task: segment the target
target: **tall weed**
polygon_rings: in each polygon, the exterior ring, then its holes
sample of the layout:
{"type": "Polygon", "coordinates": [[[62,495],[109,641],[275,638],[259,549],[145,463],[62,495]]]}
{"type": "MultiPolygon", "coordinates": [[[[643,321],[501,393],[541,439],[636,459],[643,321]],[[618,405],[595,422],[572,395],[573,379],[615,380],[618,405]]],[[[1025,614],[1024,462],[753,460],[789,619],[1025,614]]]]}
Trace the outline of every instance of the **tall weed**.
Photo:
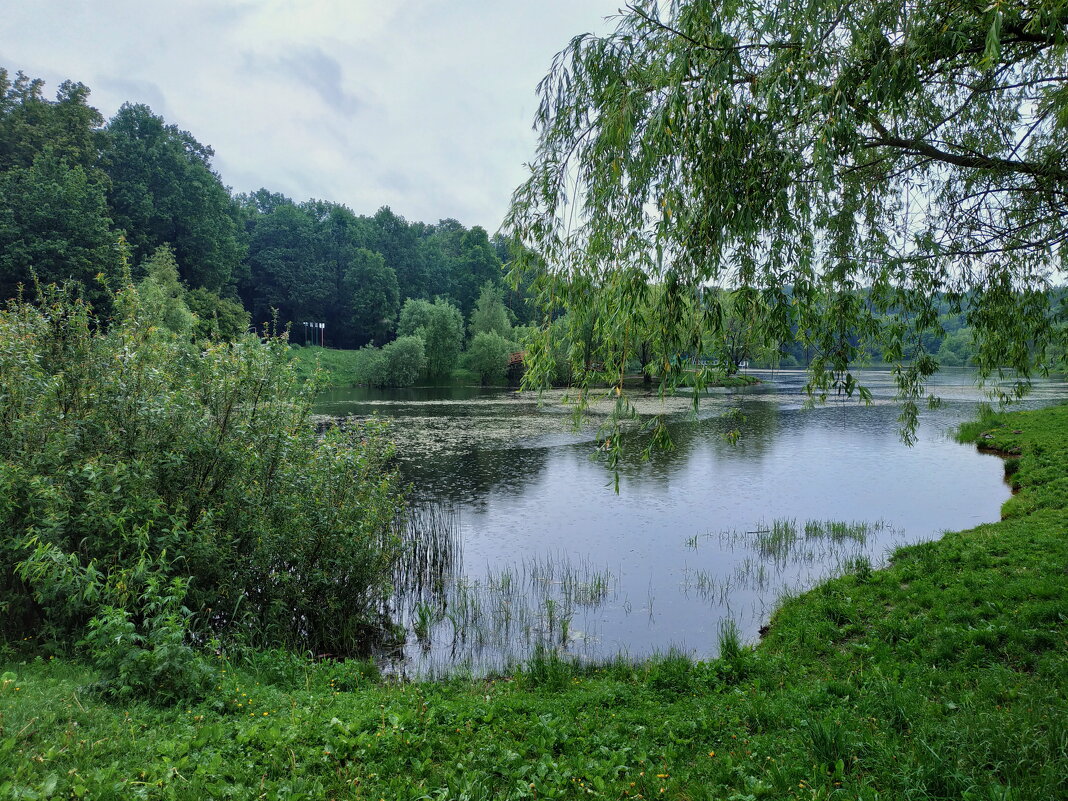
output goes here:
{"type": "Polygon", "coordinates": [[[317,435],[308,419],[316,385],[298,380],[288,357],[285,333],[262,340],[250,335],[231,343],[196,341],[170,331],[151,316],[128,277],[112,298],[113,317],[99,320],[88,305],[62,289],[43,288],[37,303],[13,302],[0,313],[0,522],[7,533],[0,544],[0,634],[14,640],[32,634],[54,640],[77,641],[94,619],[96,628],[131,626],[150,651],[162,646],[151,637],[158,620],[145,604],[149,578],[137,565],[149,565],[157,588],[181,581],[189,614],[180,622],[193,644],[218,635],[250,643],[345,655],[362,652],[378,626],[399,544],[396,528],[404,512],[397,480],[390,466],[391,448],[379,426],[371,422],[317,435]]]}

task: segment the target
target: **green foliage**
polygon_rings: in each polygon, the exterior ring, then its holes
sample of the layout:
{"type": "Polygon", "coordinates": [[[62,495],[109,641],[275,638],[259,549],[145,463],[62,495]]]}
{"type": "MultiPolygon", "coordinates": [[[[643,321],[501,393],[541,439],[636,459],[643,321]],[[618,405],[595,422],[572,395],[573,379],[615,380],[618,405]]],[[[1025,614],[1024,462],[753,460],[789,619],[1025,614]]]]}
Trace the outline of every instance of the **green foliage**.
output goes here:
{"type": "Polygon", "coordinates": [[[403,387],[412,386],[426,372],[427,362],[423,340],[417,336],[402,336],[380,349],[369,346],[357,351],[351,375],[354,383],[375,387],[403,387]]]}
{"type": "Polygon", "coordinates": [[[383,347],[382,351],[386,362],[386,378],[385,385],[389,386],[404,387],[413,385],[425,373],[427,366],[427,360],[424,350],[424,342],[419,336],[405,336],[397,339],[383,347]]]}
{"type": "Polygon", "coordinates": [[[484,384],[495,383],[503,380],[507,371],[510,355],[517,350],[517,346],[497,333],[491,332],[478,332],[473,338],[465,358],[465,364],[468,369],[476,373],[484,384]]]}
{"type": "Polygon", "coordinates": [[[382,349],[370,346],[358,350],[354,369],[355,383],[375,387],[384,387],[389,385],[389,368],[386,356],[382,349]]]}
{"type": "Polygon", "coordinates": [[[361,344],[369,342],[382,342],[394,327],[399,309],[399,290],[395,272],[387,266],[383,257],[364,248],[360,248],[355,253],[350,266],[345,274],[344,289],[348,296],[351,309],[350,324],[354,331],[356,341],[361,344]]]}
{"type": "MultiPolygon", "coordinates": [[[[1046,351],[1065,335],[1052,324],[1047,292],[1052,272],[1068,265],[1063,145],[1068,94],[1063,90],[1066,4],[1061,0],[966,8],[944,1],[920,5],[871,0],[850,6],[849,15],[823,2],[731,4],[684,0],[669,4],[641,2],[630,5],[607,37],[577,36],[557,58],[540,88],[539,143],[528,180],[517,189],[504,229],[513,246],[513,284],[530,286],[540,308],[544,338],[552,340],[554,318],[567,312],[575,380],[585,387],[614,383],[646,338],[665,356],[664,386],[674,386],[675,358],[722,336],[723,317],[699,302],[709,286],[742,291],[758,302],[770,344],[798,342],[813,368],[809,391],[818,399],[837,392],[867,397],[850,369],[871,352],[892,364],[904,410],[903,430],[909,437],[936,361],[929,345],[942,334],[939,303],[947,301],[973,331],[975,364],[984,377],[1010,366],[1023,378],[1047,364],[1046,351]]],[[[529,377],[545,378],[552,346],[532,348],[529,377]]]]}
{"type": "Polygon", "coordinates": [[[192,332],[196,319],[185,303],[185,291],[180,282],[178,266],[171,249],[167,246],[159,246],[145,265],[146,276],[137,286],[141,306],[148,318],[154,320],[178,336],[187,336],[192,332]]]}
{"type": "Polygon", "coordinates": [[[207,658],[190,643],[189,624],[192,613],[182,605],[187,593],[188,580],[176,577],[166,584],[157,575],[149,579],[139,600],[141,625],[137,625],[131,612],[122,607],[106,606],[89,622],[85,641],[91,661],[101,677],[94,688],[108,696],[122,700],[148,699],[163,703],[195,700],[205,697],[218,679],[218,673],[207,658]]]}
{"type": "Polygon", "coordinates": [[[238,208],[211,166],[212,149],[199,143],[190,133],[167,124],[146,106],[126,103],[108,123],[102,161],[110,182],[108,202],[115,226],[124,230],[137,260],[145,259],[161,245],[171,245],[187,285],[218,291],[237,279],[246,249],[239,223],[238,208]]]}
{"type": "Polygon", "coordinates": [[[217,635],[294,648],[347,654],[364,649],[376,626],[397,541],[394,530],[401,508],[394,475],[386,466],[391,450],[376,424],[360,425],[318,437],[308,419],[315,385],[301,383],[290,366],[285,339],[244,337],[232,343],[192,342],[160,325],[128,282],[114,297],[116,313],[104,331],[85,304],[60,291],[47,291],[37,307],[15,303],[0,314],[0,487],[4,488],[0,516],[9,535],[0,546],[0,600],[3,635],[16,639],[30,633],[48,640],[71,641],[107,606],[124,610],[138,635],[151,645],[155,624],[146,604],[151,580],[159,587],[188,579],[189,629],[199,637],[217,635]]]}
{"type": "Polygon", "coordinates": [[[424,341],[428,373],[430,377],[439,379],[448,376],[458,359],[462,348],[464,337],[463,317],[457,308],[443,298],[437,298],[433,304],[423,300],[408,299],[402,308],[398,328],[398,336],[418,336],[424,341]]]}
{"type": "Polygon", "coordinates": [[[31,79],[20,71],[12,81],[6,69],[0,67],[0,172],[19,167],[30,167],[38,156],[50,149],[53,156],[73,166],[79,166],[88,172],[97,165],[103,118],[97,110],[88,105],[89,90],[85,85],[67,80],[60,85],[54,102],[45,100],[42,93],[44,82],[40,79],[31,79]]]}
{"type": "Polygon", "coordinates": [[[101,273],[110,278],[117,276],[119,261],[116,235],[112,233],[105,198],[105,176],[98,171],[71,164],[47,147],[26,167],[15,167],[0,174],[0,297],[13,297],[21,283],[32,296],[35,273],[43,282],[68,281],[77,283],[81,291],[98,303],[107,302],[95,277],[101,273]]]}
{"type": "Polygon", "coordinates": [[[491,282],[486,282],[482,287],[474,309],[471,314],[469,328],[472,338],[481,333],[495,333],[505,339],[511,339],[512,333],[512,326],[503,300],[504,296],[503,291],[499,286],[491,282]]]}
{"type": "Polygon", "coordinates": [[[189,310],[195,315],[194,333],[197,339],[211,339],[232,342],[248,331],[250,316],[240,302],[222,297],[206,289],[198,288],[187,291],[184,296],[184,301],[189,310]]]}

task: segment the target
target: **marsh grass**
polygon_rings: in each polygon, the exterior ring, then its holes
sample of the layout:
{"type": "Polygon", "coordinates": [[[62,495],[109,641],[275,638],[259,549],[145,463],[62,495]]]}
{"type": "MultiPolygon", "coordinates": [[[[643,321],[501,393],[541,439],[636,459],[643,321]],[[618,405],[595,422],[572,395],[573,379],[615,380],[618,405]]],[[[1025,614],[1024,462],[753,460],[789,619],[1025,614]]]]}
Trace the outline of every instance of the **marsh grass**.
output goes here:
{"type": "MultiPolygon", "coordinates": [[[[742,596],[757,596],[760,613],[830,577],[849,574],[866,579],[879,564],[868,552],[876,536],[896,538],[899,534],[883,520],[870,523],[859,521],[809,520],[801,523],[789,517],[756,524],[753,529],[745,531],[730,530],[704,536],[718,539],[719,552],[743,554],[727,566],[687,568],[683,571],[683,591],[692,591],[709,606],[728,608],[742,596]]],[[[697,536],[687,540],[687,546],[696,550],[697,536]]]]}
{"type": "Polygon", "coordinates": [[[460,522],[457,510],[437,505],[424,505],[413,510],[409,516],[402,557],[395,576],[395,594],[390,606],[393,618],[401,622],[419,649],[407,648],[388,669],[407,675],[440,675],[452,665],[466,664],[476,672],[498,672],[548,650],[580,651],[593,635],[574,626],[575,618],[616,598],[619,580],[607,569],[595,569],[588,560],[573,560],[561,554],[535,554],[512,564],[488,570],[476,579],[464,573],[460,522]]]}

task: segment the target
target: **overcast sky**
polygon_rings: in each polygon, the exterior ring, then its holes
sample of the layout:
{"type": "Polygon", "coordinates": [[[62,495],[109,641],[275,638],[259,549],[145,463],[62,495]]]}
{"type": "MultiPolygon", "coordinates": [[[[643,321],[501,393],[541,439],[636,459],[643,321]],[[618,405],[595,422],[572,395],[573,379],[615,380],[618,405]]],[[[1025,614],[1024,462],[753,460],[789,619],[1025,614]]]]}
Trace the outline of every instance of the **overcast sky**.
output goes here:
{"type": "Polygon", "coordinates": [[[144,103],[215,150],[214,167],[237,193],[263,187],[303,200],[311,197],[345,203],[358,213],[370,214],[385,204],[410,220],[432,222],[448,217],[495,232],[504,216],[512,190],[521,182],[534,151],[533,116],[537,102],[535,89],[555,54],[578,32],[608,33],[622,0],[185,0],[28,0],[6,3],[0,17],[0,66],[47,80],[46,95],[52,98],[60,81],[69,77],[91,87],[91,103],[109,118],[124,101],[144,103]]]}

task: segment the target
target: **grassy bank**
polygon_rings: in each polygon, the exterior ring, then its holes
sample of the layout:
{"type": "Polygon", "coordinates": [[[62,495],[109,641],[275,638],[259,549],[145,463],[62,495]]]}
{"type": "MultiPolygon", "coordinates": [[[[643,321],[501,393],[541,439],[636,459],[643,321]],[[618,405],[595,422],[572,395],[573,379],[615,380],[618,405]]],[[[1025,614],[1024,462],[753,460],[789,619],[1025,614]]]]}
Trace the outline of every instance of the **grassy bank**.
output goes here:
{"type": "Polygon", "coordinates": [[[358,382],[357,370],[358,358],[356,350],[343,350],[313,346],[307,347],[295,347],[291,349],[292,361],[299,376],[306,380],[314,374],[317,366],[321,369],[324,386],[328,388],[342,388],[356,386],[358,382]]]}
{"type": "Polygon", "coordinates": [[[721,637],[722,658],[702,664],[671,656],[641,664],[579,668],[546,655],[504,679],[401,684],[379,680],[366,665],[317,663],[264,653],[236,665],[219,658],[218,690],[200,704],[167,708],[101,702],[87,688],[95,677],[75,662],[9,651],[0,685],[0,797],[488,799],[517,798],[831,799],[1043,799],[1068,795],[1068,406],[988,418],[962,431],[964,438],[1005,454],[1016,494],[1006,505],[1004,520],[899,551],[886,571],[856,570],[782,605],[759,647],[742,648],[728,630],[721,637]]]}

